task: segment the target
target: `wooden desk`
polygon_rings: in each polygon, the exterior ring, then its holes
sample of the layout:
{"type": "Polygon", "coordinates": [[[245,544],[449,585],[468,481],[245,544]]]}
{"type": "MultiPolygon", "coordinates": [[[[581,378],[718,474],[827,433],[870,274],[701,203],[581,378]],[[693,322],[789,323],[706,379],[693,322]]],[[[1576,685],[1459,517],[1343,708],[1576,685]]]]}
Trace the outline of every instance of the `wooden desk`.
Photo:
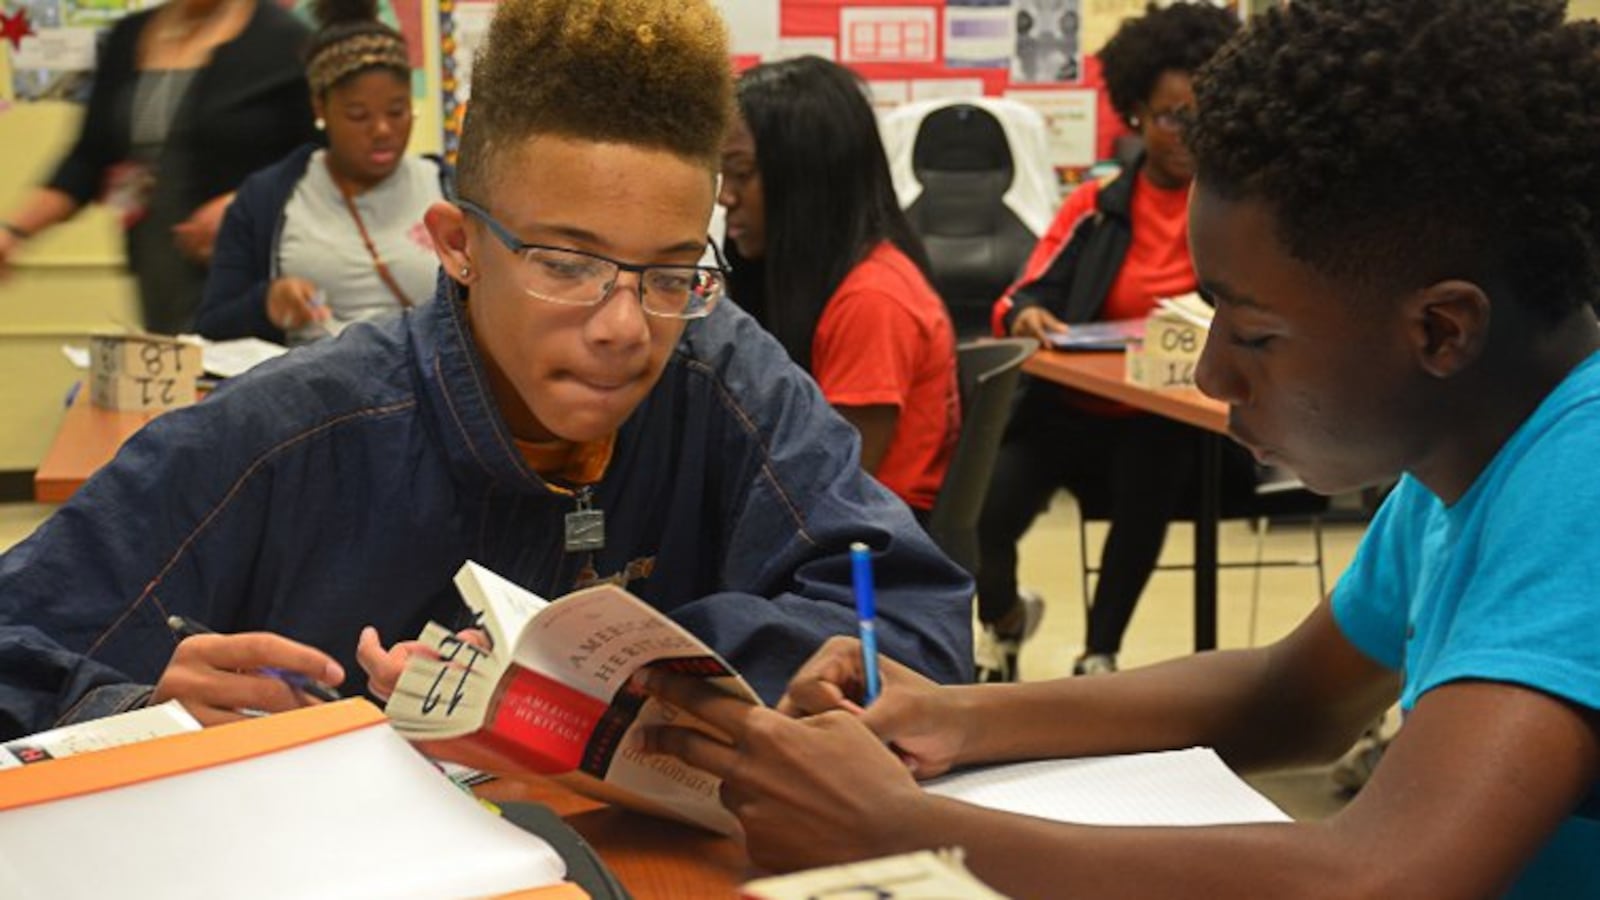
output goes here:
{"type": "Polygon", "coordinates": [[[675,900],[679,898],[733,898],[740,883],[759,874],[751,868],[742,848],[736,841],[686,826],[612,808],[548,782],[495,781],[474,789],[478,795],[494,802],[538,802],[555,810],[590,844],[636,900],[675,900]]]}
{"type": "Polygon", "coordinates": [[[1227,429],[1227,406],[1191,389],[1154,390],[1125,382],[1123,352],[1064,352],[1042,349],[1022,364],[1025,373],[1194,426],[1208,433],[1202,442],[1199,464],[1199,500],[1194,531],[1195,625],[1194,647],[1197,652],[1217,647],[1217,535],[1220,516],[1221,452],[1227,429]]]}
{"type": "Polygon", "coordinates": [[[1227,406],[1192,389],[1153,390],[1124,381],[1124,354],[1119,351],[1097,352],[1065,352],[1041,349],[1023,363],[1023,371],[1029,374],[1186,423],[1211,432],[1225,435],[1227,431],[1227,406]]]}
{"type": "Polygon", "coordinates": [[[161,414],[157,411],[123,412],[103,409],[90,404],[87,389],[79,390],[35,475],[35,500],[42,503],[64,503],[91,476],[113,458],[124,442],[148,422],[161,414]]]}

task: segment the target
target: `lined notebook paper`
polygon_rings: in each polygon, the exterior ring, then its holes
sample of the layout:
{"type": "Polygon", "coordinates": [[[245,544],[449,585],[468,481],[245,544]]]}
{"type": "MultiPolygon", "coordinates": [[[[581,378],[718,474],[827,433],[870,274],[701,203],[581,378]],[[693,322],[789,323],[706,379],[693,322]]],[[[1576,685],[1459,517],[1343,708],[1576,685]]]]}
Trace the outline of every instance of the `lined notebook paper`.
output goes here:
{"type": "Polygon", "coordinates": [[[1254,822],[1287,822],[1289,817],[1235,774],[1209,747],[1184,750],[1078,759],[1048,760],[988,767],[934,779],[924,785],[929,792],[989,808],[1063,822],[1100,825],[1202,825],[1254,822]]]}

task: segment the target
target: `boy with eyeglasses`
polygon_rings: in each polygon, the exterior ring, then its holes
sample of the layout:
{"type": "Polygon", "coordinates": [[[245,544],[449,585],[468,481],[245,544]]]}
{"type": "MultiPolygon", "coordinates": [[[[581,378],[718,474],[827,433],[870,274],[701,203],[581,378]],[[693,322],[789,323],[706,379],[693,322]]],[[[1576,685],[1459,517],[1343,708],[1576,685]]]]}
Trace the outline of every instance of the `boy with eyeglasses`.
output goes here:
{"type": "Polygon", "coordinates": [[[705,2],[511,0],[501,5],[482,58],[460,150],[459,203],[438,203],[425,217],[444,270],[436,300],[402,317],[361,326],[223,386],[207,401],[156,420],[36,533],[0,559],[0,738],[175,697],[206,723],[226,721],[243,709],[280,710],[308,702],[275,679],[246,674],[271,665],[353,693],[392,687],[411,637],[429,620],[463,621],[451,575],[470,558],[549,598],[600,580],[622,583],[722,652],[769,701],[826,636],[854,631],[848,545],[863,540],[875,549],[880,639],[886,652],[941,681],[965,681],[971,671],[970,579],[939,553],[899,501],[859,470],[856,436],[771,338],[722,296],[726,273],[705,242],[720,144],[732,102],[724,27],[705,2]],[[176,612],[220,631],[175,643],[163,622],[176,612]]]}

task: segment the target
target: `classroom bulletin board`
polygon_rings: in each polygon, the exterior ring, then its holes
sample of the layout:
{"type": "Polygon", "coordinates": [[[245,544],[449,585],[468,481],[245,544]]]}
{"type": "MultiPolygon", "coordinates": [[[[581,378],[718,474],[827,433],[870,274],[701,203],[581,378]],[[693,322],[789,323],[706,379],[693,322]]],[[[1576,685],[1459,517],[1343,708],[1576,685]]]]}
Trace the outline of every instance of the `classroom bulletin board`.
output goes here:
{"type": "MultiPolygon", "coordinates": [[[[1046,117],[1054,164],[1066,174],[1109,157],[1112,140],[1125,131],[1098,89],[1098,67],[1093,55],[1126,16],[1142,14],[1146,0],[714,0],[730,27],[734,68],[811,53],[848,65],[868,81],[874,105],[882,111],[913,100],[1000,95],[1033,105],[1046,117]]],[[[491,0],[440,0],[441,102],[446,154],[454,151],[461,113],[470,93],[471,57],[494,11],[491,0]]],[[[1211,0],[1234,8],[1237,3],[1211,0]]]]}

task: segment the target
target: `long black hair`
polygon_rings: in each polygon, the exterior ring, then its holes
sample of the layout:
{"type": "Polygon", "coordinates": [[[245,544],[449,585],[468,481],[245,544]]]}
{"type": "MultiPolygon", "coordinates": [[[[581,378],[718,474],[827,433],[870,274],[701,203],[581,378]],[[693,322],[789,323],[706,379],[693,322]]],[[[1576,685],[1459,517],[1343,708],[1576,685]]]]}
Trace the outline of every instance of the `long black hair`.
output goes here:
{"type": "Polygon", "coordinates": [[[778,338],[796,363],[809,370],[813,335],[822,310],[846,275],[883,240],[890,241],[926,274],[929,270],[925,249],[898,204],[876,120],[860,80],[850,70],[819,57],[807,56],[753,67],[742,75],[736,87],[739,110],[752,136],[764,195],[766,249],[762,261],[745,260],[730,240],[726,249],[734,269],[731,294],[778,338]]]}

